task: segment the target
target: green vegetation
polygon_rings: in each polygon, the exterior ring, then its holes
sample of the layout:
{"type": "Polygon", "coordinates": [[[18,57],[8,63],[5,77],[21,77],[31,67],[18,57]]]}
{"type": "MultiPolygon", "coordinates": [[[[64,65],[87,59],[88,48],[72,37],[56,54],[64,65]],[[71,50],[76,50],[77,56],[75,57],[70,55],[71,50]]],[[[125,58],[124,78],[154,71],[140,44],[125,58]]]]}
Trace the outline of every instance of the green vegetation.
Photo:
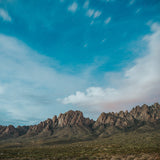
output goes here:
{"type": "Polygon", "coordinates": [[[67,141],[58,141],[55,137],[45,138],[21,138],[9,140],[4,140],[0,142],[0,159],[7,160],[7,159],[24,160],[37,160],[41,159],[45,160],[60,159],[113,159],[111,160],[118,159],[125,159],[129,160],[134,159],[141,159],[146,160],[150,159],[156,160],[160,159],[160,129],[155,130],[151,131],[151,130],[147,131],[146,127],[138,130],[131,132],[118,133],[114,135],[104,138],[100,138],[93,140],[83,141],[77,142],[71,139],[67,141]]]}

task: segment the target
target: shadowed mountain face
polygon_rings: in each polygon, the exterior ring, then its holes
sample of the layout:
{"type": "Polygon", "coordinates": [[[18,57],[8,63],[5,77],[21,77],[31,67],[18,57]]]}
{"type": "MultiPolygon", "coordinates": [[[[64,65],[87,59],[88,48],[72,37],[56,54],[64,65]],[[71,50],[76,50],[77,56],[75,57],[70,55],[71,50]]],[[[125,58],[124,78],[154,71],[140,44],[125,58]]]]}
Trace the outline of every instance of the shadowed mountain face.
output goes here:
{"type": "Polygon", "coordinates": [[[159,127],[160,125],[159,120],[160,122],[160,105],[157,103],[153,104],[155,105],[149,106],[145,105],[145,104],[141,106],[137,106],[130,111],[131,112],[125,111],[126,112],[121,111],[118,113],[102,113],[96,121],[93,120],[88,118],[83,117],[83,113],[79,111],[72,111],[72,110],[58,116],[59,117],[55,116],[51,119],[48,119],[44,121],[39,123],[38,125],[26,126],[18,126],[16,129],[15,127],[11,125],[7,126],[0,126],[0,139],[5,139],[19,137],[47,137],[52,136],[59,139],[67,137],[68,138],[76,138],[81,139],[97,137],[104,137],[115,133],[120,132],[128,131],[137,129],[147,125],[150,126],[155,127],[159,127]]]}

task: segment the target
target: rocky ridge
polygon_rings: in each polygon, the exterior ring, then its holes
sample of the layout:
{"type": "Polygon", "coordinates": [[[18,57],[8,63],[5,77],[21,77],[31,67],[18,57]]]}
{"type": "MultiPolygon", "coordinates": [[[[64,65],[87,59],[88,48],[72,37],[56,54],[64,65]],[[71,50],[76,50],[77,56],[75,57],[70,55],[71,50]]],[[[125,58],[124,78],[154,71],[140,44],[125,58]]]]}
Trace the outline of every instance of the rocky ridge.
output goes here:
{"type": "Polygon", "coordinates": [[[71,110],[65,113],[58,116],[59,117],[55,116],[51,119],[48,119],[44,121],[39,123],[38,125],[26,126],[18,126],[16,129],[15,127],[11,125],[7,126],[0,126],[0,139],[3,139],[19,137],[23,136],[27,137],[38,136],[54,136],[54,135],[58,136],[60,132],[64,134],[66,136],[73,135],[70,133],[76,134],[80,137],[82,136],[82,132],[87,135],[93,135],[99,137],[97,136],[102,135],[103,131],[112,134],[112,129],[122,130],[126,130],[132,128],[136,128],[146,124],[147,123],[156,123],[160,121],[160,105],[157,103],[153,104],[155,105],[149,106],[145,104],[141,106],[137,106],[130,111],[131,112],[125,111],[126,112],[121,111],[118,113],[113,113],[115,112],[109,113],[101,113],[101,114],[96,121],[84,117],[82,112],[78,111],[73,111],[71,110]]]}

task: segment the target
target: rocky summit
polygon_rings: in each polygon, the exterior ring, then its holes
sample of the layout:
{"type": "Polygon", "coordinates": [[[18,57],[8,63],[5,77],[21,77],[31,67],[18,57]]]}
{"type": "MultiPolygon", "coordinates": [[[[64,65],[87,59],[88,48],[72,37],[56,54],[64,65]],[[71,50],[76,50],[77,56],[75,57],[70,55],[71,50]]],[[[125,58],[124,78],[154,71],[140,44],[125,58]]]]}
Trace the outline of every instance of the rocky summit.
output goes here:
{"type": "Polygon", "coordinates": [[[101,113],[101,114],[95,122],[93,119],[86,118],[84,117],[82,112],[78,111],[73,111],[71,110],[63,114],[62,113],[58,116],[59,117],[55,116],[51,119],[48,119],[44,121],[39,123],[38,125],[24,126],[18,126],[16,129],[13,125],[5,126],[0,126],[0,140],[4,139],[24,137],[39,137],[43,136],[44,137],[53,136],[53,138],[58,138],[60,139],[66,137],[81,139],[97,137],[104,137],[119,132],[123,132],[132,131],[140,128],[147,125],[149,126],[156,127],[160,127],[160,106],[157,102],[153,105],[149,106],[145,104],[141,106],[137,106],[130,111],[131,112],[125,111],[126,112],[121,111],[118,113],[113,113],[115,112],[109,113],[101,113]]]}

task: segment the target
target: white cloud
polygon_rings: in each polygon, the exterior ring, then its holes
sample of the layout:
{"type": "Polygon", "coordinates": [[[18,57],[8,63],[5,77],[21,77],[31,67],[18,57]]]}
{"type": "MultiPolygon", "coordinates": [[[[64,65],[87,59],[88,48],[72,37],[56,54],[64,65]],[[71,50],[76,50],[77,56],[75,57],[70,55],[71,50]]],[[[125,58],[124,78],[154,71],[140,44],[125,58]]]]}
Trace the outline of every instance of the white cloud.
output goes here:
{"type": "Polygon", "coordinates": [[[105,88],[99,87],[91,87],[85,90],[87,92],[82,92],[78,91],[74,94],[67,97],[61,101],[65,104],[69,104],[88,107],[91,109],[96,109],[100,111],[116,111],[124,108],[128,105],[133,105],[145,103],[153,103],[160,100],[160,76],[159,72],[160,64],[160,27],[156,22],[151,27],[153,34],[145,36],[143,40],[146,44],[146,56],[136,59],[133,66],[129,68],[126,68],[124,73],[116,74],[111,78],[109,73],[106,73],[107,77],[111,79],[114,83],[116,87],[109,87],[105,88]]]}
{"type": "Polygon", "coordinates": [[[10,37],[0,34],[0,113],[5,109],[5,113],[9,113],[8,120],[12,119],[29,120],[44,119],[47,117],[51,117],[56,114],[65,110],[65,107],[59,102],[57,102],[57,98],[64,96],[73,92],[78,88],[86,85],[84,78],[79,75],[74,76],[60,72],[55,69],[57,66],[60,67],[57,62],[39,54],[27,46],[22,42],[16,39],[17,38],[10,37]]]}
{"type": "Polygon", "coordinates": [[[87,16],[90,17],[92,17],[94,13],[94,10],[93,9],[89,9],[87,12],[87,16]]]}
{"type": "Polygon", "coordinates": [[[106,24],[107,24],[111,21],[111,17],[109,17],[103,22],[106,24]]]}
{"type": "Polygon", "coordinates": [[[85,2],[83,6],[83,8],[88,8],[89,6],[89,0],[85,1],[85,2]]]}
{"type": "Polygon", "coordinates": [[[0,17],[5,21],[11,22],[12,20],[7,11],[3,10],[5,9],[0,8],[0,17]]]}
{"type": "Polygon", "coordinates": [[[75,12],[76,12],[77,8],[78,8],[78,4],[75,2],[74,2],[68,7],[68,11],[75,12]]]}
{"type": "Polygon", "coordinates": [[[102,14],[100,13],[102,12],[97,10],[94,14],[95,15],[92,17],[97,18],[102,14]]]}

